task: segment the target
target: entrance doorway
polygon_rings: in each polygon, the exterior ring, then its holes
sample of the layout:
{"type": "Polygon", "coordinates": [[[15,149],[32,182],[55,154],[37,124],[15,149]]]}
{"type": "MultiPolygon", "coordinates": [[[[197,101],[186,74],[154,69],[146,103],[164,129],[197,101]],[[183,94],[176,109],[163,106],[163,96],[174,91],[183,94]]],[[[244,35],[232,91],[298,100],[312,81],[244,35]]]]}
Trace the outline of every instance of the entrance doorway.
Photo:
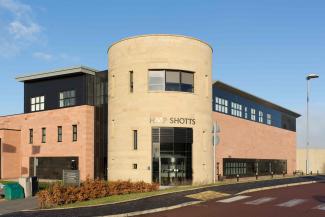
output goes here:
{"type": "Polygon", "coordinates": [[[192,154],[193,132],[192,128],[169,128],[164,127],[160,128],[153,128],[152,131],[153,164],[152,168],[153,168],[152,176],[153,182],[157,182],[164,186],[172,185],[176,185],[191,184],[192,180],[192,154]]]}

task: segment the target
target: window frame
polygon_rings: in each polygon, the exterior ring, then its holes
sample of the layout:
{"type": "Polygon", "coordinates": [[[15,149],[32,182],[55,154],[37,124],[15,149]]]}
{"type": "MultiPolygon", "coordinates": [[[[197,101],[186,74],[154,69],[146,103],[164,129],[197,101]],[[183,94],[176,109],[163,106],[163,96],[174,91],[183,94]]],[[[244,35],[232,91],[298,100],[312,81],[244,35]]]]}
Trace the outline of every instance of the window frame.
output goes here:
{"type": "Polygon", "coordinates": [[[77,105],[77,91],[74,89],[71,89],[69,90],[60,91],[59,94],[59,108],[63,108],[75,106],[77,105]],[[71,94],[71,93],[73,92],[74,93],[74,97],[66,97],[65,99],[64,94],[67,93],[71,94]],[[69,102],[68,105],[65,105],[65,102],[69,102]],[[61,100],[61,93],[63,95],[61,100]],[[75,103],[70,103],[73,102],[73,101],[70,100],[74,100],[74,102],[75,103]],[[61,107],[61,102],[62,100],[62,105],[61,107]]]}
{"type": "Polygon", "coordinates": [[[131,71],[129,71],[129,81],[130,83],[129,82],[130,93],[133,93],[134,91],[134,73],[131,69],[131,71]]]}
{"type": "Polygon", "coordinates": [[[44,111],[45,109],[45,95],[39,95],[41,96],[36,96],[30,97],[30,110],[31,112],[44,111]]]}
{"type": "Polygon", "coordinates": [[[148,69],[148,91],[151,92],[174,92],[191,93],[195,93],[195,72],[191,71],[184,70],[170,69],[148,69]],[[164,76],[163,78],[164,82],[163,87],[165,89],[161,90],[155,90],[151,89],[151,88],[150,81],[151,75],[150,77],[150,72],[153,72],[156,71],[164,72],[164,76]],[[179,73],[179,82],[174,84],[178,85],[178,90],[168,90],[167,80],[167,72],[179,73]],[[192,77],[191,91],[185,91],[185,89],[183,89],[183,85],[188,85],[190,84],[183,83],[182,80],[183,74],[190,74],[192,77]]]}
{"type": "Polygon", "coordinates": [[[267,125],[272,125],[272,115],[269,113],[267,113],[266,117],[266,121],[267,125]]]}
{"type": "Polygon", "coordinates": [[[57,142],[62,142],[63,138],[63,130],[62,126],[58,126],[57,129],[57,142]]]}
{"type": "Polygon", "coordinates": [[[216,111],[221,113],[228,114],[228,112],[229,100],[216,96],[215,99],[215,109],[216,111]]]}
{"type": "Polygon", "coordinates": [[[258,115],[258,122],[260,123],[264,123],[264,115],[263,111],[259,110],[258,115]]]}
{"type": "Polygon", "coordinates": [[[34,135],[33,128],[32,128],[30,129],[29,130],[29,144],[33,144],[34,137],[33,133],[34,135]]]}
{"type": "Polygon", "coordinates": [[[78,126],[76,125],[72,125],[72,140],[73,142],[77,142],[78,140],[78,126]]]}
{"type": "Polygon", "coordinates": [[[46,143],[46,129],[44,126],[41,131],[42,131],[41,134],[42,137],[41,140],[42,143],[46,143]]]}
{"type": "Polygon", "coordinates": [[[132,136],[133,140],[133,150],[138,150],[138,130],[132,130],[133,138],[132,136]]]}
{"type": "Polygon", "coordinates": [[[256,109],[255,108],[251,108],[251,120],[256,122],[256,109]]]}

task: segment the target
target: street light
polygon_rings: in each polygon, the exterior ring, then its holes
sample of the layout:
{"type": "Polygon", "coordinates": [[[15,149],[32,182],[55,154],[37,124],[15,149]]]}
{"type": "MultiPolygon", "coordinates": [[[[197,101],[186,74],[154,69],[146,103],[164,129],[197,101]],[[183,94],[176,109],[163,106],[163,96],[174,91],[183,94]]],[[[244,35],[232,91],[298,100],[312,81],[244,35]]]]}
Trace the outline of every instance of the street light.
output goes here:
{"type": "Polygon", "coordinates": [[[309,147],[310,143],[309,138],[309,99],[310,91],[309,84],[309,80],[318,78],[320,77],[316,74],[310,74],[306,76],[307,84],[307,105],[306,126],[306,159],[306,174],[309,174],[309,147]]]}

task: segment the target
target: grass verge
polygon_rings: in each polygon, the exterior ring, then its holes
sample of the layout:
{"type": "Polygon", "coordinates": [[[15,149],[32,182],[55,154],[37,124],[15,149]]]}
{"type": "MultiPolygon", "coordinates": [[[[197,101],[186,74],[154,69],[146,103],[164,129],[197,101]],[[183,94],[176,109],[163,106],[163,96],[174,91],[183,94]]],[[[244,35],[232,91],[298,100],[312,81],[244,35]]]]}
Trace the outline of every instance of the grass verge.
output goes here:
{"type": "MultiPolygon", "coordinates": [[[[97,206],[101,205],[112,204],[122,202],[126,202],[145,198],[162,195],[166,194],[179,192],[192,190],[202,188],[208,187],[225,185],[243,183],[256,182],[268,180],[273,180],[269,177],[264,176],[266,177],[261,177],[257,180],[253,179],[243,179],[239,182],[238,183],[235,179],[222,181],[223,182],[218,182],[214,184],[203,185],[189,186],[178,186],[152,192],[136,193],[121,195],[116,195],[87,201],[77,202],[72,204],[68,204],[56,207],[54,209],[59,208],[57,209],[64,208],[75,208],[91,206],[97,206]]],[[[297,178],[297,176],[288,176],[284,177],[280,176],[276,176],[272,179],[274,180],[279,179],[284,179],[297,178]]]]}

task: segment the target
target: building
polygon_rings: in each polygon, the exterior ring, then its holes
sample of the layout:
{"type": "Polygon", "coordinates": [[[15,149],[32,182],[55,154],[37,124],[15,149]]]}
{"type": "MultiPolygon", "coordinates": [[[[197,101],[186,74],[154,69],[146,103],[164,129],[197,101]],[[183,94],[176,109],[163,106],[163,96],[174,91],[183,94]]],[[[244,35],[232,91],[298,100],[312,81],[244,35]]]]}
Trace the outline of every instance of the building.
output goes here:
{"type": "Polygon", "coordinates": [[[85,67],[70,68],[18,77],[17,80],[24,83],[24,114],[0,117],[1,159],[1,178],[11,178],[36,174],[41,178],[61,179],[63,169],[78,169],[82,179],[98,177],[110,180],[140,180],[168,185],[210,183],[214,180],[214,173],[231,178],[235,175],[246,176],[275,173],[292,172],[296,164],[296,142],[295,123],[299,114],[218,81],[212,83],[212,48],[206,43],[191,37],[175,35],[143,35],[122,40],[111,45],[108,50],[108,71],[99,71],[85,67]],[[212,123],[217,121],[219,143],[214,154],[212,123]]]}
{"type": "MultiPolygon", "coordinates": [[[[309,158],[309,172],[314,173],[318,173],[325,174],[325,149],[323,148],[309,148],[308,152],[309,158]]],[[[307,157],[307,152],[306,148],[297,148],[297,157],[296,155],[297,163],[297,170],[301,171],[305,173],[306,173],[307,169],[306,164],[307,166],[306,155],[307,157]]]]}

